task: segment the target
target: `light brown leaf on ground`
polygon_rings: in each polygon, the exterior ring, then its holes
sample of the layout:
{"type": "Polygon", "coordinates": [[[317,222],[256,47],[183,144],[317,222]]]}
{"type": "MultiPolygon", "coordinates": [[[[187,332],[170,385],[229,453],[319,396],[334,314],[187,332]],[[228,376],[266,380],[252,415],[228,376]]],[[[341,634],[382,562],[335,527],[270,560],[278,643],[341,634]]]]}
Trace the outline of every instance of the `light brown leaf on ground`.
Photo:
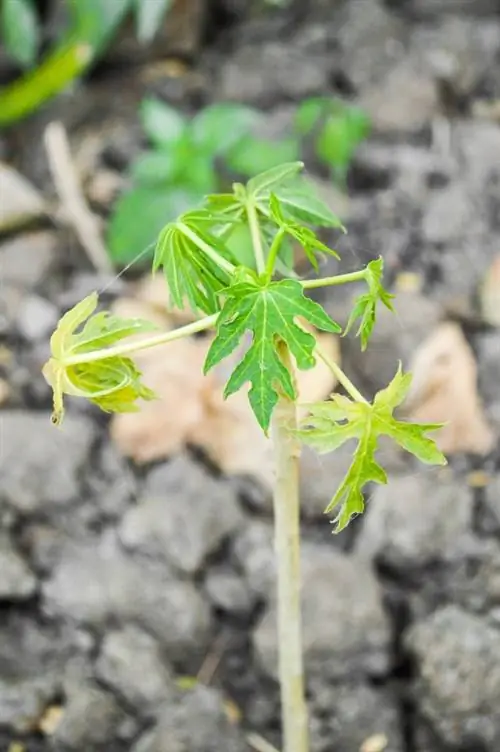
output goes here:
{"type": "Polygon", "coordinates": [[[481,283],[479,293],[481,312],[484,321],[493,326],[500,327],[500,254],[494,260],[487,272],[484,279],[481,283]]]}
{"type": "Polygon", "coordinates": [[[379,733],[371,736],[364,741],[360,748],[360,752],[384,752],[386,749],[389,743],[387,736],[385,734],[379,733]]]}
{"type": "Polygon", "coordinates": [[[438,447],[446,454],[465,452],[484,454],[491,450],[494,442],[494,434],[486,420],[477,388],[477,368],[474,355],[459,325],[452,322],[444,322],[437,327],[415,352],[410,368],[413,378],[412,386],[404,407],[406,414],[410,419],[421,422],[442,423],[447,424],[434,434],[438,447]]]}
{"type": "Polygon", "coordinates": [[[0,405],[4,404],[8,401],[10,394],[10,387],[8,383],[4,379],[0,378],[0,405]]]}
{"type": "MultiPolygon", "coordinates": [[[[215,464],[227,475],[250,475],[269,486],[273,481],[273,464],[270,442],[264,435],[252,414],[245,389],[223,400],[223,387],[243,349],[234,354],[207,376],[203,376],[202,366],[213,335],[184,339],[138,353],[133,357],[143,372],[144,383],[157,393],[159,400],[141,405],[140,412],[113,416],[111,423],[111,435],[121,452],[138,463],[144,463],[165,457],[181,449],[188,444],[200,447],[215,464]]],[[[167,330],[192,319],[192,314],[169,312],[165,306],[166,294],[164,281],[147,278],[135,288],[136,298],[122,298],[114,305],[114,312],[122,317],[136,316],[152,320],[161,328],[167,330]]],[[[333,376],[323,362],[319,361],[314,369],[299,372],[297,376],[301,403],[309,403],[326,397],[335,387],[333,376]]],[[[333,360],[340,361],[338,337],[320,333],[318,337],[325,353],[333,360]]],[[[305,415],[304,410],[299,408],[299,415],[305,415]]]]}
{"type": "Polygon", "coordinates": [[[38,723],[38,729],[46,736],[52,736],[55,732],[61,721],[65,710],[60,706],[56,705],[52,705],[47,708],[38,723]]]}

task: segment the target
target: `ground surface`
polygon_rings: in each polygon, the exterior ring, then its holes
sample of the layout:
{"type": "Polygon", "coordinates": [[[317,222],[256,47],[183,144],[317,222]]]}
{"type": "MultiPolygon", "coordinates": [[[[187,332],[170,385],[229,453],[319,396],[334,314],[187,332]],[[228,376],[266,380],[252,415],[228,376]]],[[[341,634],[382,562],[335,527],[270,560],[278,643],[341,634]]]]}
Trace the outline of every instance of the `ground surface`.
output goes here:
{"type": "MultiPolygon", "coordinates": [[[[39,370],[47,354],[47,338],[61,311],[91,289],[107,285],[90,271],[79,248],[61,232],[46,230],[2,240],[1,373],[10,390],[0,414],[0,750],[19,740],[27,752],[245,752],[247,732],[257,733],[279,746],[271,527],[268,504],[245,482],[222,477],[193,450],[139,470],[120,456],[107,437],[106,420],[83,405],[73,404],[62,435],[49,423],[50,397],[39,370]],[[178,676],[196,675],[200,668],[210,687],[179,688],[178,676]]],[[[361,357],[357,342],[343,341],[344,366],[368,393],[385,384],[401,358],[405,363],[430,329],[453,310],[477,356],[480,392],[493,430],[500,426],[500,333],[483,325],[477,315],[475,291],[500,247],[500,127],[484,105],[500,99],[500,3],[490,0],[409,0],[402,2],[304,0],[283,11],[251,10],[252,3],[218,1],[207,19],[193,15],[186,32],[167,44],[185,60],[172,75],[173,66],[153,66],[118,54],[89,80],[36,118],[0,139],[2,155],[49,195],[51,190],[41,139],[42,127],[54,116],[65,120],[84,170],[90,150],[93,171],[123,170],[142,142],[134,111],[142,93],[151,89],[189,110],[206,101],[233,97],[268,110],[271,130],[280,132],[294,102],[307,95],[332,92],[357,97],[372,112],[375,132],[359,152],[349,178],[351,201],[341,210],[350,233],[338,246],[348,270],[382,253],[393,285],[399,285],[397,317],[383,316],[369,352],[361,357]],[[408,290],[403,272],[418,274],[421,290],[408,290]]],[[[312,459],[315,470],[304,483],[304,621],[313,752],[494,752],[500,748],[500,479],[497,448],[482,457],[457,454],[446,471],[423,470],[388,453],[392,483],[373,495],[366,515],[336,539],[320,512],[338,478],[338,465],[312,459]]],[[[344,296],[327,299],[329,309],[345,319],[348,302],[344,296]]]]}

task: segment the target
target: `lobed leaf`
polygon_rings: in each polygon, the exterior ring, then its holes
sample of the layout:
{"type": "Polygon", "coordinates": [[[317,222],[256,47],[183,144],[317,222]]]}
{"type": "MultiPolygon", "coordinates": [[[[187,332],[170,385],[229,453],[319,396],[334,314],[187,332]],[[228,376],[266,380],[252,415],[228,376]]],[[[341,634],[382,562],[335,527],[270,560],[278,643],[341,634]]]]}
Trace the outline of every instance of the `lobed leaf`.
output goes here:
{"type": "Polygon", "coordinates": [[[226,301],[219,317],[216,336],[208,352],[204,368],[207,372],[236,349],[246,332],[251,331],[252,342],[244,357],[232,374],[225,388],[225,397],[237,391],[246,383],[250,381],[249,401],[256,417],[264,432],[268,431],[272,412],[277,402],[280,390],[291,399],[295,399],[296,394],[292,376],[284,366],[278,354],[276,341],[278,337],[287,344],[300,369],[308,369],[314,366],[315,338],[295,322],[296,317],[302,317],[317,328],[332,332],[339,332],[339,326],[331,320],[319,304],[305,297],[300,283],[292,280],[285,280],[277,282],[263,282],[255,276],[248,281],[231,286],[224,292],[226,301]]]}
{"type": "Polygon", "coordinates": [[[363,487],[370,482],[385,484],[388,478],[375,456],[379,436],[388,436],[404,449],[426,464],[446,465],[446,459],[433,440],[425,434],[441,428],[439,424],[420,424],[397,420],[392,414],[404,399],[411,384],[411,375],[402,373],[401,364],[389,386],[378,392],[372,403],[354,402],[345,397],[334,395],[331,400],[309,406],[310,413],[298,434],[302,441],[322,453],[333,451],[347,441],[357,439],[358,444],[346,476],[326,509],[326,513],[338,508],[338,512],[333,521],[336,533],[345,528],[352,518],[364,510],[363,487]]]}
{"type": "Polygon", "coordinates": [[[382,283],[383,267],[383,260],[381,256],[380,258],[372,261],[366,266],[366,280],[368,287],[368,291],[357,298],[350,315],[343,336],[345,336],[352,328],[357,320],[360,320],[356,335],[360,337],[362,351],[366,349],[376,321],[377,307],[378,303],[382,303],[390,311],[394,312],[394,308],[392,302],[395,296],[387,292],[384,288],[382,283]]]}
{"type": "Polygon", "coordinates": [[[70,359],[113,346],[129,336],[156,329],[152,323],[136,319],[122,319],[106,312],[101,312],[92,316],[98,304],[98,293],[92,293],[63,316],[50,340],[51,356],[43,368],[43,374],[53,391],[53,408],[52,423],[60,425],[64,416],[64,394],[83,397],[109,412],[133,411],[137,409],[136,401],[140,399],[149,400],[154,399],[154,393],[141,382],[141,373],[130,358],[113,355],[111,350],[109,356],[99,360],[86,360],[79,357],[79,363],[72,363],[70,359]]]}

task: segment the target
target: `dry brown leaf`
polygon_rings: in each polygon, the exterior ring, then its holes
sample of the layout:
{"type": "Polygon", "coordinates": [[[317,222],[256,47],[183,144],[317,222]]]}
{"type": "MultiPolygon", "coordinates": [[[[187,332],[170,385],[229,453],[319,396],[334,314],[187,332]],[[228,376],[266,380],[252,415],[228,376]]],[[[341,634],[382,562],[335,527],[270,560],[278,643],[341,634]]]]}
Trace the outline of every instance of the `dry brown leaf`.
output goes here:
{"type": "Polygon", "coordinates": [[[500,327],[500,256],[497,256],[490,267],[480,287],[480,298],[481,312],[484,320],[489,324],[496,327],[500,327]]]}
{"type": "MultiPolygon", "coordinates": [[[[202,367],[212,336],[180,340],[136,354],[135,359],[143,374],[144,382],[157,393],[159,400],[141,405],[140,412],[114,416],[111,422],[111,435],[121,452],[138,463],[145,463],[167,456],[189,444],[200,447],[226,475],[251,475],[269,486],[273,481],[273,464],[269,440],[264,436],[249,407],[246,389],[224,400],[222,394],[223,386],[235,364],[229,359],[211,374],[203,376],[202,367]]],[[[153,320],[160,328],[169,329],[180,322],[165,307],[165,286],[147,278],[136,287],[137,298],[123,298],[115,303],[114,312],[122,316],[137,316],[153,320]]],[[[332,374],[323,362],[319,361],[315,368],[298,374],[300,402],[307,403],[326,397],[335,386],[332,374]]],[[[340,361],[338,338],[321,332],[318,337],[325,353],[333,360],[340,361]]],[[[298,414],[306,414],[303,407],[298,414]]],[[[232,360],[241,356],[239,351],[232,360]]]]}
{"type": "Polygon", "coordinates": [[[4,404],[8,401],[10,394],[10,387],[8,383],[4,379],[0,378],[0,405],[4,404]]]}
{"type": "Polygon", "coordinates": [[[467,342],[459,325],[452,322],[445,322],[440,325],[422,344],[415,353],[410,369],[413,375],[412,386],[404,408],[410,419],[421,422],[445,423],[445,426],[434,434],[438,447],[446,454],[465,452],[484,454],[491,450],[494,442],[494,435],[486,420],[477,390],[477,368],[473,352],[467,342]]]}
{"type": "Polygon", "coordinates": [[[52,736],[55,732],[61,721],[64,713],[63,707],[56,705],[54,705],[47,708],[38,723],[38,729],[46,736],[52,736]]]}
{"type": "Polygon", "coordinates": [[[382,733],[371,736],[364,741],[360,748],[360,752],[384,752],[386,749],[389,743],[388,739],[386,735],[382,733]]]}

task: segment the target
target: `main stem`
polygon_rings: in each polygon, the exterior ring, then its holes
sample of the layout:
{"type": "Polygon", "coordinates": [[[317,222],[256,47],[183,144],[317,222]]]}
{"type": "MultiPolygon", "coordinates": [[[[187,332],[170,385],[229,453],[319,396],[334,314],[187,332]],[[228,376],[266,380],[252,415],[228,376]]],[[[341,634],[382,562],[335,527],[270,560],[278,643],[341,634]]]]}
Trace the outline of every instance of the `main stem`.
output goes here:
{"type": "MultiPolygon", "coordinates": [[[[297,427],[296,404],[282,395],[274,410],[272,421],[272,436],[274,451],[276,477],[274,491],[275,550],[277,570],[279,673],[282,713],[283,752],[308,752],[308,715],[305,701],[301,615],[299,467],[300,445],[293,432],[297,427]]],[[[286,343],[279,343],[279,349],[281,358],[286,368],[292,372],[293,367],[286,343]]]]}

